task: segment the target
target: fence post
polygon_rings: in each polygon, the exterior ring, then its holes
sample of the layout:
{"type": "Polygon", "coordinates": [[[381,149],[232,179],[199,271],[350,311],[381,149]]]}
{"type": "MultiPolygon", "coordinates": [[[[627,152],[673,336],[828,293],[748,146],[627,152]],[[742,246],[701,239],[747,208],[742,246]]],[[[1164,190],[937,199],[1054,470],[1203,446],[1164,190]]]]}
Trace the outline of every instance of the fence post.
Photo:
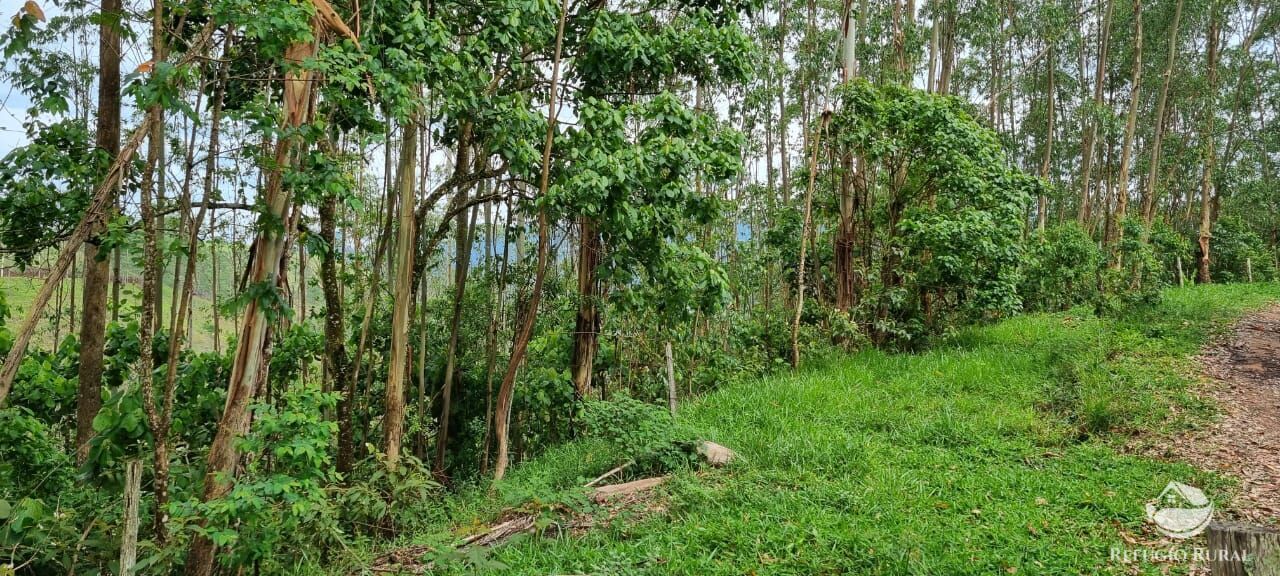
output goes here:
{"type": "Polygon", "coordinates": [[[672,343],[669,340],[665,342],[665,359],[667,376],[668,394],[668,400],[670,413],[674,417],[676,413],[676,407],[677,403],[676,396],[676,384],[674,375],[672,343]]]}
{"type": "Polygon", "coordinates": [[[139,526],[139,507],[142,464],[141,460],[131,460],[126,465],[124,511],[125,516],[119,565],[120,576],[131,576],[136,562],[137,537],[139,526]]]}

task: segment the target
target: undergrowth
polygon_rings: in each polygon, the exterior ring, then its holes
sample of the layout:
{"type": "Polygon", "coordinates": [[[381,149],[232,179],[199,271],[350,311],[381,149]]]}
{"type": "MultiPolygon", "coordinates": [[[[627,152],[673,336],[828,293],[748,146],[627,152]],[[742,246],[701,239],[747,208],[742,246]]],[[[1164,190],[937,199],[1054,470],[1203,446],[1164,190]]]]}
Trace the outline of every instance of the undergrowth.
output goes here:
{"type": "MultiPolygon", "coordinates": [[[[1113,562],[1110,552],[1156,536],[1144,522],[1144,505],[1172,479],[1197,485],[1221,503],[1231,495],[1231,482],[1179,463],[1157,461],[1129,453],[1124,444],[1138,436],[1158,437],[1207,423],[1214,409],[1195,397],[1194,354],[1235,317],[1280,297],[1280,285],[1203,286],[1167,291],[1159,303],[1100,318],[1085,309],[1019,317],[991,326],[966,329],[920,354],[890,354],[869,349],[820,369],[728,387],[680,409],[678,429],[734,448],[743,458],[722,471],[708,472],[670,462],[677,474],[667,486],[668,514],[608,525],[577,536],[551,539],[527,537],[483,553],[483,561],[443,562],[444,573],[564,574],[988,574],[1161,573],[1186,567],[1113,562]]],[[[446,502],[447,521],[408,540],[445,547],[497,517],[502,509],[581,494],[581,484],[666,438],[685,438],[628,422],[625,430],[644,430],[641,438],[610,437],[610,419],[661,419],[634,406],[625,414],[594,414],[595,435],[557,448],[518,469],[494,490],[479,485],[446,502]]],[[[339,562],[358,569],[374,552],[357,548],[339,562]]]]}

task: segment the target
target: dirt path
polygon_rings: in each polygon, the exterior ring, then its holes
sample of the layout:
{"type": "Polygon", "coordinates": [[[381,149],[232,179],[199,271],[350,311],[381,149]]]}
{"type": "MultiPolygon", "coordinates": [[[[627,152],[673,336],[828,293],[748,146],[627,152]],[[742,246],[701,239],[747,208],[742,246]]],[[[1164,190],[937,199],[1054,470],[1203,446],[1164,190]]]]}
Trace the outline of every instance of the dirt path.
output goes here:
{"type": "Polygon", "coordinates": [[[1223,472],[1240,479],[1242,491],[1232,510],[1244,520],[1274,525],[1280,517],[1280,305],[1274,305],[1268,309],[1248,316],[1237,324],[1229,338],[1207,350],[1200,358],[1206,374],[1216,380],[1209,393],[1221,408],[1223,416],[1219,422],[1179,444],[1177,451],[1186,459],[1203,468],[1223,472]]]}

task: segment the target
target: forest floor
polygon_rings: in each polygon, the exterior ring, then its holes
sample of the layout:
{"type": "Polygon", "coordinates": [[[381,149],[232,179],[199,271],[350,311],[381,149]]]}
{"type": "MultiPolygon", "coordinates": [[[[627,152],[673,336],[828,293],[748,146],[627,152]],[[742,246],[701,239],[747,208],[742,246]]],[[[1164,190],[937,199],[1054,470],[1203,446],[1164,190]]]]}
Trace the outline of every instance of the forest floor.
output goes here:
{"type": "Polygon", "coordinates": [[[1213,425],[1181,439],[1174,444],[1175,454],[1202,468],[1222,472],[1241,480],[1240,497],[1226,513],[1252,522],[1275,524],[1280,517],[1280,304],[1247,316],[1235,325],[1233,330],[1204,353],[1201,358],[1205,373],[1212,379],[1206,391],[1222,411],[1221,418],[1213,425]]]}
{"type": "MultiPolygon", "coordinates": [[[[389,550],[410,551],[409,563],[433,563],[433,574],[796,574],[1186,574],[1196,569],[1177,555],[1203,543],[1163,539],[1145,519],[1145,508],[1171,480],[1195,485],[1228,510],[1252,508],[1254,477],[1180,458],[1176,439],[1209,436],[1233,421],[1233,393],[1223,397],[1207,384],[1197,359],[1206,345],[1228,334],[1239,318],[1280,301],[1280,284],[1196,286],[1166,291],[1160,303],[1101,318],[1086,309],[1020,316],[991,325],[963,329],[916,355],[867,350],[792,374],[729,385],[681,407],[679,424],[742,455],[726,468],[676,471],[635,516],[612,517],[586,530],[547,530],[558,536],[524,534],[495,547],[455,551],[457,543],[509,517],[514,509],[550,511],[541,526],[550,528],[565,520],[553,510],[573,507],[570,519],[601,511],[583,496],[583,484],[629,458],[599,441],[575,440],[520,465],[499,485],[481,484],[445,498],[394,543],[358,542],[323,566],[301,566],[302,574],[368,573],[389,550]]],[[[611,481],[632,480],[646,474],[636,471],[611,481]]],[[[1253,370],[1245,360],[1232,370],[1253,370]]]]}

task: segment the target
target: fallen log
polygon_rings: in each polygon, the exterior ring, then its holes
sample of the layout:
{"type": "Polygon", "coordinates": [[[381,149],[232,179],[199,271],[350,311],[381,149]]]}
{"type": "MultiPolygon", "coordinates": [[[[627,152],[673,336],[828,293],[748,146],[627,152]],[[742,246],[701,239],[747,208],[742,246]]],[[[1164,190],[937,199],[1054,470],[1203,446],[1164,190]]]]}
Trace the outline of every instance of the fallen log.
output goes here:
{"type": "MultiPolygon", "coordinates": [[[[525,512],[513,515],[481,532],[465,537],[454,546],[457,551],[473,547],[494,547],[520,534],[537,532],[538,520],[544,515],[539,512],[525,512]]],[[[424,546],[412,546],[393,550],[378,557],[369,565],[369,570],[376,573],[424,574],[434,569],[434,562],[419,563],[424,556],[434,549],[424,546]]],[[[664,483],[670,477],[662,476],[595,488],[590,494],[591,500],[599,504],[611,504],[611,516],[635,501],[632,497],[640,495],[664,483]]],[[[554,525],[555,531],[548,530],[548,534],[553,536],[579,529],[588,529],[596,525],[595,519],[588,515],[572,516],[568,521],[554,525]]],[[[627,466],[623,465],[611,471],[592,483],[611,475],[627,466]]]]}
{"type": "Polygon", "coordinates": [[[604,503],[610,500],[620,497],[646,491],[664,483],[669,477],[665,476],[656,477],[643,479],[625,483],[605,486],[595,489],[592,495],[592,500],[598,503],[604,503]]]}
{"type": "Polygon", "coordinates": [[[478,546],[491,546],[501,542],[517,534],[533,531],[539,514],[526,514],[505,521],[491,527],[486,531],[468,537],[458,544],[459,548],[473,545],[478,546]]]}

